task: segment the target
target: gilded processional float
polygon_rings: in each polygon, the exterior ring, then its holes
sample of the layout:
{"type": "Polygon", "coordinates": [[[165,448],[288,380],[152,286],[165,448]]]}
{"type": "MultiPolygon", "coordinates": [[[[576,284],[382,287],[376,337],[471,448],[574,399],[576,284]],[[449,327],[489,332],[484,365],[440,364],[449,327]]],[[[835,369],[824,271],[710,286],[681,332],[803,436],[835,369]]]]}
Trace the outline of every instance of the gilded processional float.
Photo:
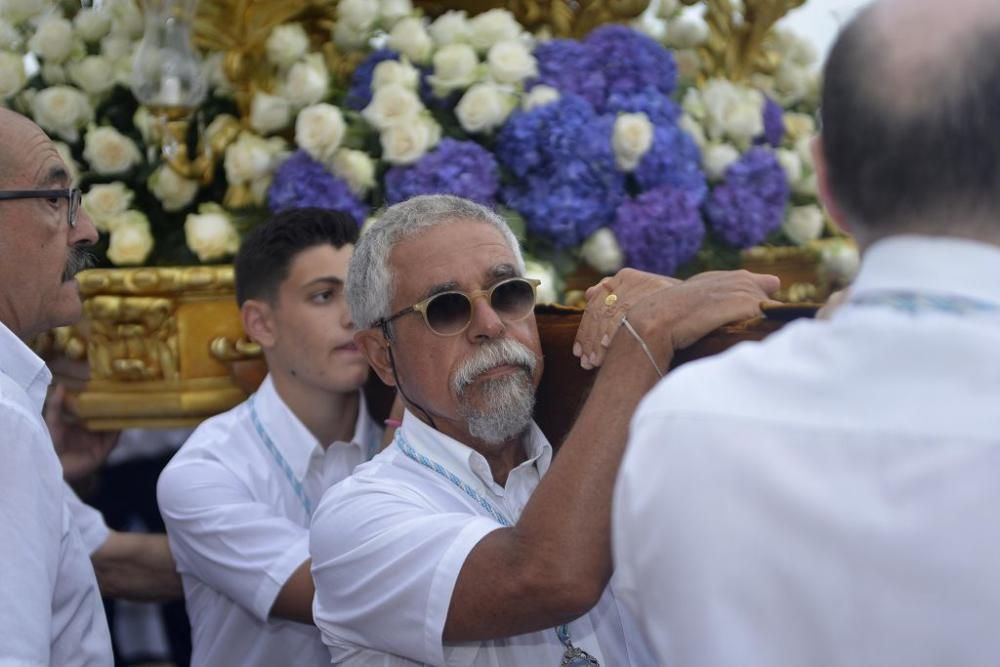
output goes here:
{"type": "MultiPolygon", "coordinates": [[[[92,429],[192,424],[242,401],[263,375],[258,348],[243,336],[232,291],[231,259],[243,232],[272,212],[297,204],[345,209],[362,225],[380,207],[421,193],[449,192],[492,206],[504,215],[523,242],[531,275],[544,281],[539,300],[573,305],[587,285],[625,265],[682,277],[705,269],[744,267],[783,275],[783,301],[816,303],[852,276],[857,250],[827,220],[816,202],[816,179],[807,143],[814,132],[819,82],[813,47],[775,24],[805,0],[645,0],[416,2],[405,0],[112,0],[71,11],[64,3],[9,0],[0,13],[0,100],[37,121],[57,142],[85,192],[84,205],[100,231],[99,267],[79,275],[86,319],[37,341],[44,352],[87,363],[88,371],[64,373],[73,409],[92,429]]],[[[546,383],[585,384],[565,342],[580,314],[542,308],[538,321],[548,333],[546,383]]],[[[716,351],[741,338],[759,338],[781,324],[773,320],[734,326],[710,336],[685,358],[716,351]]]]}

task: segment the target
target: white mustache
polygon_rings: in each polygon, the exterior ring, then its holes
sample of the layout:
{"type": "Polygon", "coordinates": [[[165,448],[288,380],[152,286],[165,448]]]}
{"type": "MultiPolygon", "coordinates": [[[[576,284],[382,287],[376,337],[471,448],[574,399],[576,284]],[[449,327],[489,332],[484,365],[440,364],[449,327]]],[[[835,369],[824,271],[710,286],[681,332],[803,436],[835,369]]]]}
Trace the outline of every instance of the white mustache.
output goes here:
{"type": "Polygon", "coordinates": [[[529,375],[533,373],[537,364],[537,360],[533,352],[523,344],[509,338],[502,338],[481,345],[476,350],[459,368],[453,377],[452,384],[455,393],[459,394],[481,374],[499,366],[510,365],[522,367],[528,371],[529,375]]]}

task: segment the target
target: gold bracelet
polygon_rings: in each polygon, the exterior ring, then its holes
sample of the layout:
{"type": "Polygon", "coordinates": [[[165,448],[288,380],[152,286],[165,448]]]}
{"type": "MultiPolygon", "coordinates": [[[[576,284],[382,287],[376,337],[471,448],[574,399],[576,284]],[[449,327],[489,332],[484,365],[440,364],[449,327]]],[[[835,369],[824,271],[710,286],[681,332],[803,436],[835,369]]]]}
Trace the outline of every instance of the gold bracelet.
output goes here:
{"type": "Polygon", "coordinates": [[[638,343],[648,358],[659,378],[662,378],[664,374],[660,369],[653,356],[647,344],[627,319],[627,316],[623,315],[620,324],[626,328],[632,336],[638,343]]]}

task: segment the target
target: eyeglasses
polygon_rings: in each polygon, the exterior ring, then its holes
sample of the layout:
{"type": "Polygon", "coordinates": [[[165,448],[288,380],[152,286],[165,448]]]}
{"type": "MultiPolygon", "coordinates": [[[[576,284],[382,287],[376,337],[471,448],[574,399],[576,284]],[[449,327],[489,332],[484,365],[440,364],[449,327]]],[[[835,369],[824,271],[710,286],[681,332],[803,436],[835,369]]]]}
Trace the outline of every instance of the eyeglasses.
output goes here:
{"type": "Polygon", "coordinates": [[[75,228],[82,199],[82,190],[75,188],[66,189],[34,190],[0,190],[0,200],[35,199],[67,199],[69,203],[68,210],[68,223],[71,228],[75,228]]]}
{"type": "Polygon", "coordinates": [[[471,292],[451,291],[436,294],[375,323],[388,334],[387,325],[391,322],[412,312],[419,312],[430,330],[440,336],[450,336],[460,334],[471,324],[473,300],[480,297],[486,297],[491,307],[502,320],[509,322],[519,321],[527,317],[533,310],[535,302],[535,293],[540,280],[518,277],[502,281],[485,290],[476,290],[471,292]]]}

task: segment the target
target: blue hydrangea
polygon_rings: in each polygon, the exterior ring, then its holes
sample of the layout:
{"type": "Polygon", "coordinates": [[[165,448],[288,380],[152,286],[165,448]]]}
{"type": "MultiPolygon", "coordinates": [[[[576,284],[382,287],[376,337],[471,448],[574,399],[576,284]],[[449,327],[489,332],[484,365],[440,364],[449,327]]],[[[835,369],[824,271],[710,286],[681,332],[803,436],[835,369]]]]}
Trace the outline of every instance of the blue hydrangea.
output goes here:
{"type": "Polygon", "coordinates": [[[624,195],[623,189],[605,191],[598,188],[590,188],[586,184],[565,179],[546,179],[542,177],[510,184],[503,189],[502,196],[507,206],[519,212],[524,218],[529,231],[549,240],[559,248],[576,247],[611,218],[624,195]]]}
{"type": "Polygon", "coordinates": [[[497,192],[499,188],[499,169],[493,155],[475,142],[443,139],[434,150],[426,154],[412,166],[391,168],[385,175],[385,194],[387,203],[394,204],[418,195],[429,194],[450,194],[473,200],[487,206],[495,207],[497,192]]]}
{"type": "Polygon", "coordinates": [[[555,88],[563,94],[573,94],[583,98],[596,108],[604,103],[606,82],[597,61],[594,60],[592,51],[578,41],[566,39],[554,39],[539,44],[533,51],[538,67],[538,77],[527,82],[527,89],[542,84],[555,88]]]}
{"type": "Polygon", "coordinates": [[[595,30],[582,42],[591,55],[591,62],[598,64],[606,86],[600,102],[596,104],[598,110],[603,111],[608,100],[615,94],[633,94],[651,87],[667,97],[674,92],[677,82],[677,68],[672,53],[654,39],[624,25],[605,25],[595,30]]]}
{"type": "Polygon", "coordinates": [[[727,168],[724,181],[712,191],[705,205],[705,213],[712,230],[726,243],[737,248],[746,248],[761,243],[782,224],[790,192],[786,175],[772,151],[756,146],[727,168]]]}
{"type": "Polygon", "coordinates": [[[686,193],[696,206],[702,202],[708,191],[706,179],[701,167],[701,156],[699,148],[690,135],[674,125],[655,126],[653,142],[650,148],[641,159],[634,172],[635,179],[643,191],[651,190],[663,185],[669,185],[686,193]]]}
{"type": "Polygon", "coordinates": [[[705,236],[705,229],[697,203],[693,202],[685,191],[667,185],[656,188],[624,202],[618,207],[612,228],[625,255],[627,264],[632,267],[665,275],[673,275],[681,265],[694,258],[705,236]]]}
{"type": "Polygon", "coordinates": [[[368,208],[353,194],[346,183],[332,174],[320,163],[299,149],[276,170],[268,192],[268,202],[271,212],[278,212],[292,208],[314,207],[339,210],[350,214],[360,226],[368,213],[368,208]]]}
{"type": "Polygon", "coordinates": [[[399,60],[399,54],[389,49],[381,49],[370,54],[354,71],[344,103],[347,108],[357,111],[364,109],[370,102],[372,98],[371,85],[375,67],[381,62],[388,60],[399,60]]]}
{"type": "Polygon", "coordinates": [[[784,113],[781,107],[773,100],[769,97],[765,96],[765,103],[763,111],[763,116],[764,132],[760,137],[756,138],[755,143],[760,144],[766,143],[775,148],[780,146],[785,134],[784,113]]]}
{"type": "Polygon", "coordinates": [[[680,109],[675,102],[655,88],[648,87],[640,91],[625,93],[615,92],[609,98],[605,106],[606,112],[615,114],[622,113],[645,113],[652,123],[657,126],[671,126],[675,124],[681,113],[680,109]]]}

